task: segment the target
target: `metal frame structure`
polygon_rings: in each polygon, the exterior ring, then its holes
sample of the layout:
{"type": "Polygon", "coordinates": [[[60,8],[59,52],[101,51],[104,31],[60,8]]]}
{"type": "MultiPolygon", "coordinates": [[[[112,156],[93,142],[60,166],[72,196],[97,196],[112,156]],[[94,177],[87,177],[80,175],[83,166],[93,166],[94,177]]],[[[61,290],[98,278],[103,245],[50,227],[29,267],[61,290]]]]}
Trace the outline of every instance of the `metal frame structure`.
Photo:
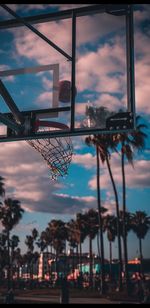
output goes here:
{"type": "Polygon", "coordinates": [[[71,124],[69,129],[64,131],[62,130],[47,132],[41,132],[37,134],[31,129],[30,134],[25,136],[23,132],[25,120],[24,116],[28,114],[33,120],[41,110],[24,112],[20,112],[14,102],[1,80],[0,83],[0,92],[12,113],[2,114],[0,112],[0,121],[9,127],[15,133],[4,137],[0,137],[0,142],[8,141],[36,139],[68,136],[89,135],[87,134],[107,133],[126,132],[135,129],[135,93],[134,70],[134,40],[133,17],[133,6],[128,4],[101,4],[84,7],[58,12],[26,17],[22,18],[6,5],[1,3],[0,6],[12,15],[15,19],[3,21],[0,22],[0,30],[8,29],[10,28],[19,27],[23,25],[27,27],[38,36],[65,57],[67,61],[71,61],[71,83],[72,87],[71,94],[71,107],[55,108],[42,111],[42,113],[46,112],[51,113],[71,110],[71,124]],[[117,121],[116,126],[110,128],[110,126],[106,127],[106,129],[92,128],[75,128],[75,98],[76,88],[75,84],[76,54],[76,21],[77,17],[93,14],[97,14],[100,13],[106,13],[118,16],[126,16],[126,35],[127,57],[127,105],[128,109],[124,117],[122,114],[112,118],[113,123],[117,121]],[[32,25],[36,24],[59,20],[67,19],[72,18],[72,54],[69,55],[45,36],[32,25]],[[125,121],[127,122],[126,128],[121,123],[125,121]],[[123,126],[117,129],[118,122],[123,126]]]}

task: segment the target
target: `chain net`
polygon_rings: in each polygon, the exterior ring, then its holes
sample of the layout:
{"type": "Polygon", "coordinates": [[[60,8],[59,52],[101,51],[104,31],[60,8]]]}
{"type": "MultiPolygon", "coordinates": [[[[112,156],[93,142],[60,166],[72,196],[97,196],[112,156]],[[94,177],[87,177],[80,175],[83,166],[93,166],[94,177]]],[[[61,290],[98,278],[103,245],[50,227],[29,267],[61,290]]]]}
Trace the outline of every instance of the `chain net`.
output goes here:
{"type": "MultiPolygon", "coordinates": [[[[46,162],[50,170],[50,179],[55,180],[60,176],[65,177],[63,176],[67,175],[69,166],[72,159],[73,151],[73,147],[72,142],[70,137],[63,137],[59,138],[55,137],[55,138],[38,139],[32,140],[28,140],[27,143],[37,151],[38,151],[46,162]]],[[[47,133],[48,129],[47,128],[43,128],[42,131],[46,131],[47,133]]],[[[50,127],[49,130],[51,130],[50,127]]]]}

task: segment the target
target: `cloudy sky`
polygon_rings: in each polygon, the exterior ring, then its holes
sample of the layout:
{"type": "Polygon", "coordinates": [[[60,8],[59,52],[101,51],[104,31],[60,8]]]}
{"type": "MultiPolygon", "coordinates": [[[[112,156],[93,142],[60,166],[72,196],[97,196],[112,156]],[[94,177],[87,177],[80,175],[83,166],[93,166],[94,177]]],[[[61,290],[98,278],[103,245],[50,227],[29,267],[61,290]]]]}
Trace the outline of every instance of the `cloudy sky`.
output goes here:
{"type": "MultiPolygon", "coordinates": [[[[20,199],[25,212],[22,222],[16,228],[15,233],[18,233],[23,242],[25,234],[29,233],[33,227],[43,230],[52,218],[59,218],[66,221],[73,217],[78,212],[97,206],[96,195],[96,161],[94,149],[85,146],[84,137],[74,137],[72,140],[74,148],[73,158],[66,177],[60,178],[55,182],[49,179],[49,171],[39,154],[24,141],[0,144],[0,175],[5,178],[7,196],[20,199]]],[[[98,14],[93,16],[79,17],[77,21],[76,79],[77,92],[76,101],[76,127],[78,127],[84,119],[86,105],[91,104],[95,106],[104,106],[116,111],[120,108],[126,109],[126,55],[125,32],[125,22],[124,17],[117,17],[106,14],[98,14]]],[[[71,69],[70,64],[65,58],[49,46],[28,29],[24,27],[1,30],[0,35],[1,44],[0,49],[0,71],[25,67],[59,63],[60,80],[70,80],[71,69]]],[[[150,125],[150,106],[149,102],[150,92],[149,82],[150,78],[150,60],[149,56],[150,44],[149,38],[150,34],[150,11],[148,5],[135,5],[134,10],[135,65],[135,86],[136,108],[137,114],[142,115],[144,123],[150,125]]],[[[52,89],[52,71],[36,75],[10,76],[4,79],[4,81],[20,110],[39,109],[51,107],[52,89]]],[[[150,146],[148,137],[144,153],[135,154],[134,169],[126,163],[127,199],[127,207],[129,211],[144,210],[150,215],[149,205],[150,193],[150,146]]],[[[34,25],[39,30],[67,53],[71,55],[71,20],[56,21],[34,25]]],[[[22,16],[33,15],[48,12],[62,10],[82,5],[36,5],[8,5],[22,16]]],[[[101,172],[102,201],[111,213],[115,213],[114,197],[106,166],[103,165],[101,172]]],[[[111,165],[117,185],[121,208],[121,175],[120,158],[119,154],[112,154],[111,165]]],[[[130,250],[129,257],[135,257],[138,249],[138,243],[135,236],[131,233],[129,243],[130,250]]],[[[146,257],[150,257],[148,249],[149,236],[148,234],[143,246],[146,257]]],[[[0,20],[11,19],[10,15],[0,8],[0,20]]],[[[57,120],[69,124],[69,114],[64,117],[59,116],[57,120]]],[[[0,98],[1,112],[8,111],[2,98],[0,98]]],[[[114,256],[117,252],[117,243],[114,247],[114,256]]],[[[149,134],[149,127],[146,133],[149,134]]]]}

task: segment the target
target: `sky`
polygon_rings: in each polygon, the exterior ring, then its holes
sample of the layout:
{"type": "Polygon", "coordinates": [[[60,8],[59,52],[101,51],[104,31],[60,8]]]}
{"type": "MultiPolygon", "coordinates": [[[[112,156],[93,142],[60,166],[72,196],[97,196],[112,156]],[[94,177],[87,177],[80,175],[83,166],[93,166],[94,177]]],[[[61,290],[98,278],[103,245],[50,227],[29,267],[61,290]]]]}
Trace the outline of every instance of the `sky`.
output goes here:
{"type": "MultiPolygon", "coordinates": [[[[0,175],[5,178],[7,196],[19,199],[25,212],[19,225],[13,231],[20,236],[22,249],[26,250],[23,243],[26,234],[30,234],[31,230],[35,227],[40,231],[44,230],[51,219],[60,219],[67,221],[75,217],[76,213],[97,207],[96,190],[96,158],[94,149],[85,145],[85,136],[72,138],[73,148],[73,157],[66,177],[53,182],[49,177],[50,172],[40,155],[24,141],[5,143],[0,143],[0,175]]],[[[114,111],[126,108],[127,103],[126,65],[125,21],[123,16],[119,17],[106,14],[99,14],[92,16],[78,17],[77,22],[76,76],[76,85],[77,91],[75,113],[75,124],[77,129],[85,119],[85,109],[88,104],[98,107],[102,105],[114,111]]],[[[54,50],[28,29],[21,27],[0,31],[1,44],[0,49],[0,71],[18,68],[59,63],[59,80],[71,80],[71,67],[64,57],[54,50]]],[[[144,122],[148,127],[146,132],[149,136],[150,112],[150,106],[149,102],[150,92],[149,82],[150,78],[150,59],[149,55],[150,45],[150,10],[149,5],[134,5],[134,31],[135,53],[135,97],[137,114],[142,116],[144,122]]],[[[21,111],[22,110],[39,109],[52,107],[52,70],[34,75],[11,76],[4,78],[4,82],[21,111]]],[[[125,168],[126,172],[127,194],[127,209],[132,212],[139,210],[145,211],[150,216],[149,202],[150,198],[150,141],[148,136],[144,152],[134,155],[134,168],[126,162],[125,168]]],[[[61,20],[35,25],[35,27],[71,55],[71,20],[61,20]]],[[[54,11],[58,11],[83,5],[64,4],[60,5],[40,4],[18,4],[8,5],[21,16],[34,15],[54,11]]],[[[107,169],[104,164],[101,170],[102,205],[109,209],[109,213],[115,213],[115,205],[113,193],[107,169]]],[[[111,164],[119,195],[120,209],[122,200],[121,160],[119,154],[113,153],[111,159],[111,164]]],[[[137,257],[138,253],[138,242],[135,235],[131,233],[129,237],[129,258],[137,257]]],[[[149,244],[149,234],[147,234],[143,246],[144,257],[150,257],[149,244]]],[[[59,114],[58,120],[68,125],[70,119],[68,114],[59,114]]],[[[11,19],[10,15],[1,8],[0,13],[0,20],[11,19]]],[[[0,98],[1,113],[8,111],[2,98],[0,98]]],[[[117,257],[117,243],[114,243],[113,256],[117,257]]],[[[108,258],[108,244],[105,240],[106,256],[108,258]]],[[[88,243],[84,244],[84,250],[88,251],[88,243]]],[[[64,106],[60,101],[58,106],[64,106]]],[[[96,253],[96,242],[94,248],[96,253]]]]}

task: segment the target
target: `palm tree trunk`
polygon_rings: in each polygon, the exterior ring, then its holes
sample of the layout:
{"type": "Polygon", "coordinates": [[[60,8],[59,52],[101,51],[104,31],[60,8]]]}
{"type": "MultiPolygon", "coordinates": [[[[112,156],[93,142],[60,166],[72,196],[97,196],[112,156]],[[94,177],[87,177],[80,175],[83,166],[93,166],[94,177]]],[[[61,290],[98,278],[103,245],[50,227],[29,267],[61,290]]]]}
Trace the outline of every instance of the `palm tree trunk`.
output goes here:
{"type": "Polygon", "coordinates": [[[20,265],[21,264],[17,263],[17,281],[19,281],[20,277],[20,265]]]}
{"type": "Polygon", "coordinates": [[[57,280],[59,277],[59,272],[58,259],[58,249],[56,249],[56,256],[55,260],[56,264],[56,270],[57,280]]]}
{"type": "Polygon", "coordinates": [[[139,238],[139,244],[140,258],[140,270],[142,277],[144,276],[143,265],[143,260],[142,247],[142,240],[143,239],[139,238]]]}
{"type": "Polygon", "coordinates": [[[45,274],[44,263],[44,252],[42,252],[42,282],[45,278],[45,274]]]}
{"type": "Polygon", "coordinates": [[[110,262],[110,282],[112,282],[112,243],[113,242],[109,241],[109,248],[110,262]]]}
{"type": "Polygon", "coordinates": [[[109,173],[113,189],[115,198],[116,208],[117,224],[117,231],[118,245],[118,249],[119,265],[119,290],[123,289],[122,288],[122,259],[121,242],[121,234],[120,230],[119,213],[119,206],[118,195],[115,183],[112,172],[110,165],[110,164],[107,154],[106,156],[106,160],[107,166],[109,173]]]}
{"type": "Polygon", "coordinates": [[[97,238],[97,246],[99,261],[101,258],[100,247],[100,243],[99,236],[100,238],[99,231],[98,229],[97,238]]]}
{"type": "Polygon", "coordinates": [[[8,290],[9,290],[11,286],[10,287],[11,274],[10,276],[11,271],[10,256],[10,232],[8,228],[7,233],[7,251],[8,263],[7,278],[7,286],[8,290]]]}
{"type": "Polygon", "coordinates": [[[73,284],[75,280],[75,259],[74,252],[74,248],[73,246],[73,250],[72,261],[72,265],[73,279],[73,284]]]}
{"type": "Polygon", "coordinates": [[[90,288],[94,287],[93,286],[93,267],[92,269],[93,265],[92,248],[92,240],[90,235],[89,238],[89,250],[90,264],[89,263],[90,267],[90,272],[89,270],[90,274],[90,279],[89,280],[90,284],[90,288]]]}
{"type": "Polygon", "coordinates": [[[98,146],[96,146],[96,150],[97,168],[97,201],[99,217],[100,236],[101,252],[101,294],[104,294],[105,292],[105,272],[104,255],[104,245],[103,234],[102,223],[101,206],[101,201],[100,184],[100,160],[99,155],[98,146]]]}
{"type": "Polygon", "coordinates": [[[79,271],[82,272],[82,244],[80,240],[79,247],[79,271]]]}
{"type": "MultiPolygon", "coordinates": [[[[127,292],[129,295],[130,290],[129,289],[129,280],[128,263],[128,259],[127,242],[127,238],[126,221],[126,186],[125,173],[125,169],[124,154],[122,150],[122,152],[121,160],[122,172],[122,179],[123,197],[123,238],[124,256],[124,264],[125,280],[127,292]]],[[[122,142],[122,148],[123,150],[124,144],[124,142],[122,142]]]]}

